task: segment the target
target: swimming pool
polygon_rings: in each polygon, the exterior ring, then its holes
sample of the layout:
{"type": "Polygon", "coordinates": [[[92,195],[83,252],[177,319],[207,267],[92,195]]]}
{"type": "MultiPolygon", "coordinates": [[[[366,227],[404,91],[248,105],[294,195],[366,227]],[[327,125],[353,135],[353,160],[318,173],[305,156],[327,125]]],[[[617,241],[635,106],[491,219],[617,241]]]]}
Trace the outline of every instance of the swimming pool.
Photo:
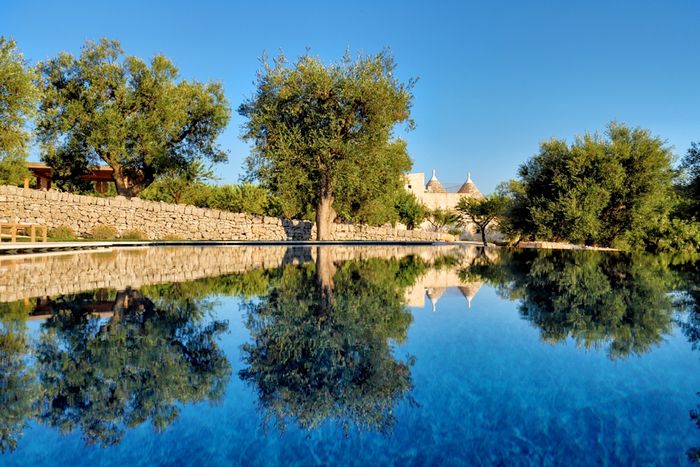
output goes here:
{"type": "Polygon", "coordinates": [[[700,432],[694,415],[700,407],[700,354],[694,346],[700,339],[697,264],[673,262],[662,258],[586,252],[507,251],[448,246],[438,247],[207,248],[130,251],[13,262],[13,285],[0,290],[14,300],[1,304],[0,440],[2,465],[177,464],[186,465],[463,464],[673,464],[693,462],[700,444],[700,432]],[[116,278],[97,283],[82,278],[102,268],[116,278]],[[47,267],[56,280],[37,283],[35,278],[47,267]],[[31,300],[16,300],[17,296],[33,293],[31,300]]]}

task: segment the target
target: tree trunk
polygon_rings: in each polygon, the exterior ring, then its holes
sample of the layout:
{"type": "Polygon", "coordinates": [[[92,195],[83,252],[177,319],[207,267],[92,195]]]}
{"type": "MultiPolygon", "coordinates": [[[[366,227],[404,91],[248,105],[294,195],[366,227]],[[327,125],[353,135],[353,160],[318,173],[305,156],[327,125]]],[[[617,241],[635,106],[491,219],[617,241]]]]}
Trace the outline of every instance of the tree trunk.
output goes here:
{"type": "Polygon", "coordinates": [[[481,233],[482,241],[485,248],[487,246],[486,233],[486,227],[488,224],[484,225],[479,225],[479,226],[481,233]]]}
{"type": "Polygon", "coordinates": [[[324,310],[330,310],[330,308],[333,304],[334,298],[333,294],[334,284],[333,280],[336,270],[336,268],[332,258],[332,252],[331,247],[316,247],[316,279],[321,291],[321,304],[324,310]]]}
{"type": "Polygon", "coordinates": [[[140,177],[137,179],[130,177],[123,172],[121,167],[117,166],[112,166],[113,172],[112,176],[115,183],[116,190],[118,195],[130,198],[135,196],[148,186],[152,180],[144,177],[140,177]]]}
{"type": "Polygon", "coordinates": [[[316,208],[316,214],[317,240],[320,241],[331,240],[331,227],[332,223],[335,219],[336,214],[332,206],[334,199],[332,195],[325,195],[320,198],[316,208]]]}
{"type": "Polygon", "coordinates": [[[130,186],[128,177],[123,174],[120,167],[113,167],[113,177],[115,184],[116,190],[118,195],[123,196],[130,198],[134,196],[135,194],[130,186]]]}

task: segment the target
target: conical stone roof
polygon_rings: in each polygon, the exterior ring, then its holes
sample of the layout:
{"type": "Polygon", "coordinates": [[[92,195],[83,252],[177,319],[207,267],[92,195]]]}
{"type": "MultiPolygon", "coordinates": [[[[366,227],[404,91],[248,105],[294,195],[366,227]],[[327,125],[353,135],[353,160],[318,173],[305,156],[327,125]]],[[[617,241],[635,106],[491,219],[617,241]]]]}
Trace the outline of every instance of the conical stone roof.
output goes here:
{"type": "Polygon", "coordinates": [[[437,178],[435,169],[433,169],[431,178],[426,185],[426,191],[432,193],[445,193],[446,191],[442,185],[437,178]]]}
{"type": "Polygon", "coordinates": [[[466,299],[468,303],[468,307],[471,308],[471,304],[472,300],[475,296],[481,287],[483,282],[471,282],[465,284],[458,287],[459,290],[466,299]]]}
{"type": "Polygon", "coordinates": [[[471,175],[468,171],[468,177],[466,182],[462,185],[458,191],[458,193],[467,195],[474,198],[479,198],[483,197],[482,193],[478,189],[471,179],[471,175]]]}
{"type": "Polygon", "coordinates": [[[433,287],[427,289],[426,294],[430,300],[432,305],[432,311],[435,312],[438,301],[445,291],[445,287],[433,287]]]}

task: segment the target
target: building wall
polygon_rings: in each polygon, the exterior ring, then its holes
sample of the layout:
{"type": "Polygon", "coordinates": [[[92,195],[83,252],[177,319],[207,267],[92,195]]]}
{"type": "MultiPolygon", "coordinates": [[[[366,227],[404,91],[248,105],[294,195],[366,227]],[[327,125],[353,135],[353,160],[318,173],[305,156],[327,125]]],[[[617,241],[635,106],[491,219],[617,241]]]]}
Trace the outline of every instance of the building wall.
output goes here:
{"type": "Polygon", "coordinates": [[[435,193],[427,192],[425,188],[426,183],[424,173],[414,173],[406,175],[405,189],[413,194],[424,204],[431,209],[440,209],[453,210],[459,201],[465,194],[452,192],[442,193],[435,193]]]}
{"type": "MultiPolygon", "coordinates": [[[[123,197],[105,198],[76,195],[51,190],[47,191],[26,189],[9,186],[0,186],[0,222],[27,222],[38,223],[51,228],[67,225],[79,236],[89,236],[96,225],[112,225],[120,235],[129,230],[140,230],[150,239],[163,239],[174,236],[187,240],[304,240],[315,239],[315,225],[310,222],[199,208],[193,206],[144,201],[137,198],[128,199],[123,197]]],[[[453,241],[455,237],[445,233],[416,230],[410,231],[388,227],[375,227],[363,225],[333,224],[331,230],[331,240],[411,241],[453,241]]]]}
{"type": "MultiPolygon", "coordinates": [[[[430,209],[454,210],[456,206],[461,198],[468,195],[453,192],[439,193],[435,193],[427,192],[425,188],[425,173],[412,173],[406,175],[405,189],[416,196],[417,199],[430,209]]],[[[463,233],[460,238],[468,240],[481,240],[477,233],[477,228],[475,224],[469,223],[462,226],[463,233]]],[[[419,227],[423,230],[430,230],[433,228],[429,221],[425,220],[419,227]]]]}

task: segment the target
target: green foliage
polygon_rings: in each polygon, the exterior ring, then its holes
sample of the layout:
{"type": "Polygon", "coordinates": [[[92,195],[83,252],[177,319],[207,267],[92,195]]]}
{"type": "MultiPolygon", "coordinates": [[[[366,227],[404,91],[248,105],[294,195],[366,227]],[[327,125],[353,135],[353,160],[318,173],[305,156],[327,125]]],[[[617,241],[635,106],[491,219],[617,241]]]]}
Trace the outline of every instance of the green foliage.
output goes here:
{"type": "Polygon", "coordinates": [[[671,332],[674,307],[669,293],[675,287],[676,279],[664,258],[578,251],[529,249],[511,251],[503,250],[498,262],[480,262],[461,272],[462,276],[471,280],[480,279],[491,283],[497,287],[501,295],[520,302],[520,314],[539,328],[543,339],[550,342],[562,342],[571,336],[579,345],[589,348],[607,347],[610,358],[618,358],[646,352],[662,341],[664,335],[671,332]]]}
{"type": "Polygon", "coordinates": [[[447,209],[447,210],[438,208],[428,212],[427,219],[431,224],[436,231],[443,229],[444,227],[456,225],[460,222],[460,218],[458,214],[451,210],[447,209]]]}
{"type": "Polygon", "coordinates": [[[0,184],[18,185],[23,183],[24,179],[30,175],[26,167],[27,147],[30,137],[26,127],[28,119],[35,113],[38,96],[37,90],[33,83],[34,75],[33,71],[28,68],[22,54],[18,51],[14,40],[0,36],[0,184]]]}
{"type": "Polygon", "coordinates": [[[507,209],[509,203],[508,198],[498,193],[480,198],[461,197],[455,209],[462,215],[464,221],[470,221],[477,225],[481,234],[484,247],[487,243],[486,232],[489,225],[496,219],[504,215],[507,209]]]}
{"type": "Polygon", "coordinates": [[[700,252],[700,223],[692,219],[686,220],[677,218],[669,219],[664,219],[651,229],[647,241],[652,251],[664,253],[671,253],[685,255],[698,255],[700,252]]]}
{"type": "MultiPolygon", "coordinates": [[[[295,420],[303,429],[314,429],[327,420],[338,421],[347,431],[351,426],[385,432],[390,430],[394,423],[393,408],[412,388],[410,369],[413,364],[413,358],[398,362],[393,356],[390,341],[403,341],[412,318],[404,304],[404,288],[415,281],[426,265],[412,258],[398,260],[348,261],[336,268],[316,259],[318,264],[290,265],[282,269],[281,275],[267,295],[248,304],[247,326],[251,333],[252,342],[242,347],[247,367],[240,371],[241,378],[253,384],[257,390],[261,405],[266,411],[266,420],[274,420],[281,429],[290,420],[295,420]]],[[[324,254],[318,250],[317,258],[324,254]]]]}
{"type": "Polygon", "coordinates": [[[113,240],[117,238],[117,231],[115,227],[111,225],[100,224],[93,227],[91,234],[91,238],[94,240],[113,240]]]}
{"type": "Polygon", "coordinates": [[[155,300],[163,298],[172,300],[173,297],[188,297],[194,299],[204,299],[213,295],[234,296],[242,297],[246,299],[264,295],[268,292],[271,282],[276,276],[275,271],[266,270],[261,268],[241,273],[205,278],[192,281],[169,284],[162,284],[142,287],[143,293],[155,300]]]}
{"type": "Polygon", "coordinates": [[[31,342],[27,335],[26,324],[27,309],[22,302],[0,304],[0,454],[14,450],[28,421],[36,415],[36,399],[40,393],[33,369],[29,365],[31,350],[31,342]]]}
{"type": "Polygon", "coordinates": [[[680,185],[684,204],[684,213],[686,217],[693,218],[700,223],[700,143],[693,142],[687,152],[681,163],[682,177],[680,185]]]}
{"type": "Polygon", "coordinates": [[[193,205],[202,208],[218,209],[225,211],[276,216],[281,214],[275,198],[266,188],[246,182],[239,185],[207,185],[199,182],[182,186],[177,200],[163,184],[170,183],[163,179],[159,179],[148,188],[138,195],[142,198],[149,200],[193,205]]]}
{"type": "Polygon", "coordinates": [[[36,351],[37,366],[43,388],[39,420],[66,433],[80,427],[85,441],[106,446],[118,444],[126,427],[135,427],[149,420],[160,432],[177,418],[180,405],[204,400],[219,400],[222,396],[230,374],[230,365],[217,344],[217,336],[227,330],[227,324],[217,321],[206,323],[202,321],[204,304],[182,296],[163,298],[153,301],[135,291],[127,290],[117,293],[114,316],[105,324],[90,316],[90,305],[98,298],[93,294],[63,297],[53,302],[52,317],[43,325],[36,351]]]}
{"type": "Polygon", "coordinates": [[[148,238],[145,232],[137,229],[128,230],[123,232],[120,236],[121,239],[126,240],[147,240],[148,238]]]}
{"type": "Polygon", "coordinates": [[[519,168],[519,182],[513,185],[513,212],[521,217],[510,217],[509,226],[528,238],[619,247],[626,249],[638,249],[650,246],[650,230],[666,219],[673,206],[672,185],[671,152],[660,138],[651,136],[648,131],[639,128],[631,129],[624,125],[610,123],[604,136],[586,134],[568,146],[564,140],[552,140],[542,143],[539,154],[519,168]]]}
{"type": "Polygon", "coordinates": [[[253,143],[252,153],[247,160],[249,177],[258,180],[278,198],[282,213],[289,218],[304,217],[315,210],[319,240],[325,238],[331,222],[338,216],[346,220],[373,218],[379,204],[375,201],[394,199],[397,193],[403,190],[403,172],[411,168],[405,142],[393,138],[392,132],[396,124],[406,121],[411,127],[410,112],[412,82],[405,86],[393,76],[394,61],[386,52],[377,55],[352,59],[347,54],[341,62],[325,66],[315,57],[304,55],[291,67],[281,55],[272,65],[265,63],[258,76],[256,95],[240,106],[239,113],[246,118],[243,138],[253,143]]]}
{"type": "Polygon", "coordinates": [[[267,214],[270,209],[270,196],[268,190],[260,186],[251,184],[246,182],[240,185],[225,185],[212,188],[207,207],[234,212],[243,212],[261,215],[267,214]]]}
{"type": "Polygon", "coordinates": [[[193,163],[205,158],[218,163],[227,159],[226,153],[214,142],[229,121],[230,111],[220,83],[177,80],[178,72],[170,60],[161,55],[154,56],[149,65],[139,58],[132,56],[124,57],[119,42],[102,39],[99,43],[87,42],[78,58],[66,52],[38,65],[43,95],[41,101],[38,128],[43,160],[53,168],[59,186],[85,190],[78,177],[92,167],[105,163],[113,168],[118,194],[133,197],[162,175],[177,172],[187,172],[193,163]]]}
{"type": "Polygon", "coordinates": [[[210,167],[205,166],[202,161],[196,160],[184,168],[169,169],[155,179],[155,181],[137,195],[141,198],[148,200],[179,204],[184,194],[196,190],[204,181],[214,179],[214,174],[210,167]]]}
{"type": "Polygon", "coordinates": [[[76,237],[75,231],[71,227],[67,225],[62,225],[48,230],[48,237],[57,240],[74,240],[76,237]]]}
{"type": "Polygon", "coordinates": [[[428,214],[428,210],[413,194],[404,190],[399,193],[396,199],[395,206],[399,221],[407,226],[407,229],[412,230],[420,225],[424,221],[428,214]]]}

